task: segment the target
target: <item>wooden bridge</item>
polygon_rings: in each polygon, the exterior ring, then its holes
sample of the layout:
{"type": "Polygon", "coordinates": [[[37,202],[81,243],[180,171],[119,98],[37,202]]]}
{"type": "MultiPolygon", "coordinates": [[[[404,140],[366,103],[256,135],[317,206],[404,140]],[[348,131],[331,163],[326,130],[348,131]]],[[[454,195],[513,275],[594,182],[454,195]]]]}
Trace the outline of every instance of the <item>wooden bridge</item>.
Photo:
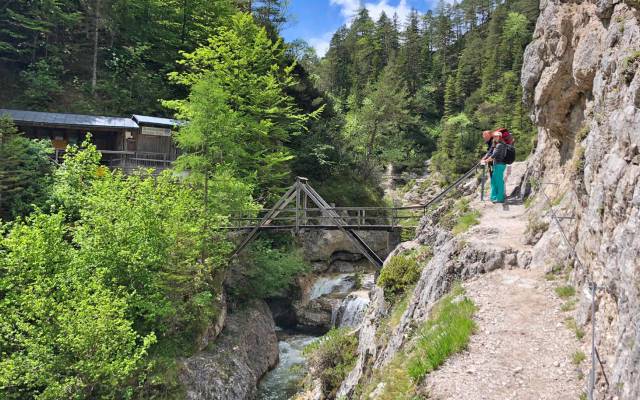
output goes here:
{"type": "Polygon", "coordinates": [[[340,230],[350,239],[356,248],[371,262],[378,267],[382,267],[383,261],[366,243],[358,234],[359,231],[390,231],[400,229],[415,229],[420,218],[426,214],[428,209],[475,172],[478,164],[425,204],[419,205],[399,207],[334,207],[324,200],[309,184],[307,178],[297,177],[295,182],[271,209],[259,210],[258,216],[242,215],[231,215],[229,229],[240,231],[249,231],[242,241],[235,250],[233,256],[237,256],[262,230],[291,230],[297,234],[302,230],[314,229],[331,230],[340,230]]]}

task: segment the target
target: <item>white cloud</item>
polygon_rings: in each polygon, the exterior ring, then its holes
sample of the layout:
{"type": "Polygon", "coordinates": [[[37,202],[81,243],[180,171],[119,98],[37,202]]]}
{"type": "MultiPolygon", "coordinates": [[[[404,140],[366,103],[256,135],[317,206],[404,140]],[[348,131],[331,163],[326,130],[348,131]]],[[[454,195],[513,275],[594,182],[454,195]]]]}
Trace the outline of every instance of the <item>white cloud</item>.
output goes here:
{"type": "Polygon", "coordinates": [[[329,31],[324,34],[320,37],[311,38],[306,41],[315,49],[317,55],[321,58],[325,55],[328,50],[330,45],[330,41],[334,33],[333,31],[329,31]]]}
{"type": "Polygon", "coordinates": [[[388,17],[391,18],[396,14],[398,15],[399,21],[404,22],[409,15],[411,11],[411,7],[409,7],[406,0],[401,0],[397,6],[393,6],[388,3],[388,0],[381,0],[376,3],[366,3],[365,6],[369,12],[372,19],[377,20],[384,11],[388,17]]]}
{"type": "Polygon", "coordinates": [[[372,19],[377,20],[384,11],[390,19],[396,14],[398,15],[400,21],[405,21],[411,11],[411,7],[408,5],[407,0],[400,0],[396,6],[389,4],[389,0],[379,0],[376,2],[364,2],[361,0],[330,0],[330,4],[336,6],[340,7],[340,12],[343,17],[346,24],[350,25],[351,21],[361,7],[367,8],[372,19]]]}
{"type": "Polygon", "coordinates": [[[361,0],[330,0],[330,4],[339,6],[341,9],[341,13],[347,23],[349,21],[353,18],[352,17],[356,15],[358,11],[361,7],[361,0]]]}

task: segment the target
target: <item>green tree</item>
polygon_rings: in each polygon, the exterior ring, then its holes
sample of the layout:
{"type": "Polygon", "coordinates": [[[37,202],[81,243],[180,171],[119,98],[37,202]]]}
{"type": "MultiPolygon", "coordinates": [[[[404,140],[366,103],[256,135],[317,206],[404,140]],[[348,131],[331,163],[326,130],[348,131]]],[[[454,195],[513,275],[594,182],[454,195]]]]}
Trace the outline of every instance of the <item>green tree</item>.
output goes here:
{"type": "Polygon", "coordinates": [[[422,58],[422,38],[420,30],[420,20],[416,10],[413,10],[409,16],[408,23],[403,33],[403,44],[400,59],[400,63],[402,71],[402,75],[406,83],[409,94],[413,96],[421,85],[424,72],[423,70],[424,66],[421,64],[422,58]]]}
{"type": "Polygon", "coordinates": [[[44,207],[47,199],[52,180],[53,164],[49,156],[52,151],[50,142],[45,140],[30,140],[19,135],[11,120],[5,117],[0,116],[0,220],[10,220],[17,217],[26,215],[36,207],[44,207]]]}
{"type": "Polygon", "coordinates": [[[357,155],[361,170],[364,177],[370,177],[374,171],[389,162],[397,161],[406,157],[406,149],[403,134],[415,120],[409,113],[409,105],[407,91],[398,76],[397,67],[391,64],[384,69],[378,82],[369,86],[368,92],[360,107],[354,107],[352,112],[347,115],[347,123],[345,129],[345,134],[352,148],[352,152],[357,155]]]}
{"type": "MultiPolygon", "coordinates": [[[[286,90],[297,84],[292,73],[294,65],[281,67],[285,49],[280,41],[274,43],[268,37],[264,28],[257,26],[250,15],[238,14],[231,18],[228,26],[218,28],[208,44],[191,53],[185,53],[181,62],[185,71],[171,73],[171,80],[192,90],[189,99],[165,102],[166,105],[178,111],[178,116],[190,118],[201,117],[184,129],[188,132],[180,139],[184,145],[187,137],[207,137],[216,126],[207,127],[206,102],[212,100],[212,118],[221,121],[226,118],[238,125],[234,128],[244,140],[226,149],[232,152],[230,157],[217,153],[215,148],[207,150],[207,157],[217,157],[222,162],[234,163],[240,177],[244,179],[252,179],[257,185],[259,197],[269,195],[269,191],[282,189],[289,181],[289,168],[287,163],[293,158],[286,145],[292,136],[302,134],[306,129],[306,123],[316,115],[300,112],[286,90]],[[212,94],[206,93],[208,88],[212,88],[212,94]],[[198,131],[208,129],[209,133],[198,131]]],[[[215,136],[220,139],[226,133],[226,124],[215,136]]],[[[186,151],[194,150],[187,146],[186,151]]]]}

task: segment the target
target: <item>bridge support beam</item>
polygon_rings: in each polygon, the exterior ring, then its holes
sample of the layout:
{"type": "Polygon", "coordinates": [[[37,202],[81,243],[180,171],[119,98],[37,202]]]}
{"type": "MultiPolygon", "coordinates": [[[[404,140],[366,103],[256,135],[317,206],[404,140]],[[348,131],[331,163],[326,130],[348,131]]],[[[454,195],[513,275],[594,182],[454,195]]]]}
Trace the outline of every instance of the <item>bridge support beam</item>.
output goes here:
{"type": "Polygon", "coordinates": [[[298,234],[301,226],[307,225],[307,203],[309,198],[322,212],[322,216],[330,220],[332,225],[334,225],[343,232],[360,252],[374,265],[378,267],[382,267],[383,261],[347,223],[308,183],[307,178],[297,177],[296,181],[250,232],[238,246],[231,257],[236,257],[258,234],[260,230],[266,229],[277,216],[281,212],[295,199],[296,208],[295,211],[295,225],[294,232],[298,234]],[[301,204],[303,207],[303,213],[301,213],[301,204]]]}

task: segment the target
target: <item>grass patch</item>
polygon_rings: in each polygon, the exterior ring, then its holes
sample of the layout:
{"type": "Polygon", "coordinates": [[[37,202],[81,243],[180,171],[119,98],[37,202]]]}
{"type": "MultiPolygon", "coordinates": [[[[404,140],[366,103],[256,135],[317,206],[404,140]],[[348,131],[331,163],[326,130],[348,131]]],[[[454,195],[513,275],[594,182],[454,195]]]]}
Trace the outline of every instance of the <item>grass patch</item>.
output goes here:
{"type": "Polygon", "coordinates": [[[586,357],[585,353],[579,350],[576,350],[572,355],[572,363],[577,366],[583,361],[587,358],[586,357]]]}
{"type": "Polygon", "coordinates": [[[416,250],[394,256],[387,262],[381,271],[377,281],[377,285],[383,288],[387,301],[394,302],[401,295],[406,292],[408,288],[415,284],[419,278],[423,266],[432,255],[431,248],[424,246],[416,250]]]}
{"type": "Polygon", "coordinates": [[[456,235],[467,231],[473,226],[479,224],[480,212],[476,210],[469,211],[471,212],[460,215],[455,226],[454,226],[452,231],[456,235]]]}
{"type": "Polygon", "coordinates": [[[563,266],[560,264],[555,264],[551,269],[550,271],[545,274],[545,279],[549,281],[553,281],[557,279],[559,277],[563,270],[563,266]]]}
{"type": "Polygon", "coordinates": [[[341,329],[333,329],[326,334],[321,338],[305,347],[303,352],[307,359],[307,364],[311,370],[314,376],[318,377],[321,381],[324,394],[331,398],[335,398],[335,394],[341,383],[355,364],[357,357],[357,349],[358,341],[356,336],[349,333],[348,329],[343,328],[341,329]]]}
{"type": "Polygon", "coordinates": [[[536,237],[546,231],[549,227],[549,223],[536,218],[530,217],[528,223],[526,230],[526,234],[532,237],[536,237]]]}
{"type": "Polygon", "coordinates": [[[578,339],[582,339],[585,335],[585,333],[583,329],[579,326],[577,324],[574,318],[569,317],[565,319],[565,324],[569,330],[573,331],[576,336],[578,339]]]}
{"type": "Polygon", "coordinates": [[[449,356],[462,350],[468,345],[470,335],[476,330],[476,325],[472,318],[476,308],[472,301],[467,298],[459,300],[458,296],[464,295],[464,291],[461,285],[456,284],[450,294],[441,299],[432,311],[431,318],[420,327],[417,333],[417,339],[411,351],[412,355],[408,361],[407,368],[410,377],[416,382],[422,381],[425,375],[439,367],[449,356]]]}
{"type": "Polygon", "coordinates": [[[555,287],[555,291],[558,296],[563,299],[567,299],[574,296],[575,294],[575,288],[567,285],[568,286],[555,287]]]}
{"type": "Polygon", "coordinates": [[[561,307],[560,306],[561,311],[566,312],[574,310],[577,303],[578,302],[574,299],[564,302],[561,307]]]}
{"type": "Polygon", "coordinates": [[[526,209],[529,209],[533,204],[534,200],[534,196],[528,196],[524,201],[524,203],[523,203],[526,209]]]}
{"type": "Polygon", "coordinates": [[[405,294],[393,307],[389,316],[389,320],[388,322],[391,327],[395,327],[399,325],[402,316],[406,310],[408,306],[411,295],[411,291],[407,290],[405,294]]]}
{"type": "Polygon", "coordinates": [[[623,69],[622,74],[627,84],[631,83],[634,77],[636,72],[640,66],[640,50],[636,50],[638,51],[633,51],[630,55],[623,60],[623,69]]]}
{"type": "Polygon", "coordinates": [[[377,389],[379,384],[383,382],[385,386],[381,390],[376,392],[375,400],[413,400],[422,399],[422,397],[417,397],[416,388],[415,384],[407,373],[405,364],[406,362],[405,356],[401,354],[397,356],[383,369],[375,372],[372,380],[364,389],[360,395],[353,398],[366,399],[372,398],[372,393],[377,389]]]}

